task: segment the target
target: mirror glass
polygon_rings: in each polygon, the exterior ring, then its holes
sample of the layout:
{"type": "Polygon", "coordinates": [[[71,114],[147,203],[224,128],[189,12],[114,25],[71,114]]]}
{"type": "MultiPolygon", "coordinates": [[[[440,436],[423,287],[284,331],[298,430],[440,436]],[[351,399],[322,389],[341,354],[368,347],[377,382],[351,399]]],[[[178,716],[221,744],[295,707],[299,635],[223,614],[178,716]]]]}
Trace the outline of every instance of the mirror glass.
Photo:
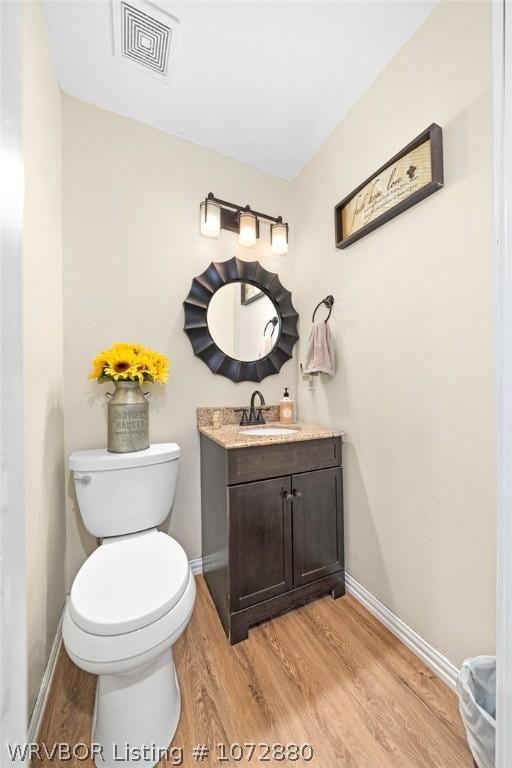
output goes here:
{"type": "Polygon", "coordinates": [[[234,359],[246,362],[255,361],[266,357],[275,346],[280,336],[280,322],[277,310],[270,298],[256,286],[242,282],[234,282],[220,287],[213,296],[208,306],[207,319],[209,332],[216,345],[227,355],[234,359]]]}

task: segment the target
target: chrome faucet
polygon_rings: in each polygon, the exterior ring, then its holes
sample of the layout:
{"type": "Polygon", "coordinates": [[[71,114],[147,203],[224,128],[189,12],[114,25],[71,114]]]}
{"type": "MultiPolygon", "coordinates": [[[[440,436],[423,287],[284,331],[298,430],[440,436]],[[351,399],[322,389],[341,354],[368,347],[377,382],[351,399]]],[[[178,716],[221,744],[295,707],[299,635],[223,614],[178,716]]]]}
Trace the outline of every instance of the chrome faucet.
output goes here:
{"type": "Polygon", "coordinates": [[[265,424],[265,420],[263,416],[263,410],[269,410],[265,405],[265,400],[263,395],[258,389],[252,393],[250,403],[249,414],[247,414],[247,408],[235,409],[242,413],[239,425],[244,426],[256,424],[265,424]],[[255,407],[255,400],[258,395],[260,403],[259,407],[255,407]]]}

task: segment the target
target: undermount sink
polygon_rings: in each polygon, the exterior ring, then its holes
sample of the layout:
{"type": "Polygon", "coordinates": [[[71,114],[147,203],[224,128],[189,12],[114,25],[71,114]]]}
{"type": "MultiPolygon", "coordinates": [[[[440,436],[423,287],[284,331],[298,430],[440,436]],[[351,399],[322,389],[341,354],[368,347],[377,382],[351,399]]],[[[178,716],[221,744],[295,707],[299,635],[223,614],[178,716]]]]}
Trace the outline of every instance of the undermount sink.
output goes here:
{"type": "Polygon", "coordinates": [[[298,432],[298,429],[282,427],[257,427],[255,428],[248,428],[240,430],[240,434],[250,436],[281,436],[298,432]]]}

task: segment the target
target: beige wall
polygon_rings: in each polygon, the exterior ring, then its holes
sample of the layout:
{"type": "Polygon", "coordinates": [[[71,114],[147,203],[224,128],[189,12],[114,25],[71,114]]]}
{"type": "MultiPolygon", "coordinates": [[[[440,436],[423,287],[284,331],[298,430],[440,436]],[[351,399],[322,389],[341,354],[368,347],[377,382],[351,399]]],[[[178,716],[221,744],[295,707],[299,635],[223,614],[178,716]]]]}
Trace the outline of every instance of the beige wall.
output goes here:
{"type": "Polygon", "coordinates": [[[25,496],[27,514],[29,706],[32,710],[56,630],[65,597],[65,545],[63,407],[63,309],[61,210],[61,97],[50,57],[46,32],[39,2],[23,4],[23,146],[25,170],[24,251],[24,300],[25,496]]]}
{"type": "Polygon", "coordinates": [[[347,434],[344,456],[347,564],[349,572],[435,647],[457,664],[468,654],[494,653],[495,545],[495,389],[491,168],[491,103],[490,4],[441,2],[326,142],[295,183],[295,286],[305,334],[311,309],[322,296],[333,292],[336,302],[331,323],[335,331],[338,373],[331,381],[320,383],[312,394],[303,381],[299,385],[300,416],[344,428],[347,434]],[[445,188],[347,249],[334,249],[333,205],[432,122],[438,122],[444,130],[445,188]]]}
{"type": "MultiPolygon", "coordinates": [[[[194,276],[205,270],[211,261],[221,261],[238,254],[242,258],[259,258],[266,268],[279,273],[285,286],[292,288],[289,271],[294,256],[272,257],[266,231],[256,250],[239,249],[235,235],[223,231],[218,241],[199,236],[199,203],[210,190],[220,196],[290,219],[290,188],[286,182],[147,126],[66,97],[64,103],[63,175],[65,336],[65,411],[66,455],[75,449],[105,446],[106,439],[105,392],[113,388],[86,381],[91,356],[116,340],[140,341],[166,353],[172,361],[171,381],[165,389],[154,385],[150,411],[150,438],[153,442],[173,440],[180,444],[182,452],[174,511],[166,529],[180,541],[191,559],[201,555],[200,524],[199,442],[195,424],[195,406],[247,404],[255,383],[235,384],[211,373],[203,362],[194,357],[189,340],[183,331],[183,303],[194,276]]],[[[68,585],[96,541],[82,527],[68,475],[68,504],[67,571],[68,585]]],[[[277,402],[285,385],[295,383],[296,365],[290,360],[279,373],[261,383],[268,402],[277,402]]]]}

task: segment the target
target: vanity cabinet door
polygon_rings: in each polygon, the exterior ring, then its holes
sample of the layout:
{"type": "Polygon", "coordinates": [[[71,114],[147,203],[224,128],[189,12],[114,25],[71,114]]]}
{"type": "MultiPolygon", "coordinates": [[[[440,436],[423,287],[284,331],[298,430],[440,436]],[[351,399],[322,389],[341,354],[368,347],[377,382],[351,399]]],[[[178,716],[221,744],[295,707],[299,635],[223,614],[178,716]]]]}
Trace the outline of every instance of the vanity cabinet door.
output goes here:
{"type": "Polygon", "coordinates": [[[229,499],[229,527],[231,611],[236,611],[288,591],[293,586],[292,555],[291,506],[288,499],[291,489],[291,477],[285,477],[233,486],[228,489],[229,499]]]}
{"type": "Polygon", "coordinates": [[[343,568],[343,525],[342,502],[342,473],[340,468],[335,468],[294,475],[292,479],[293,509],[293,538],[294,586],[298,586],[326,576],[343,568]]]}

